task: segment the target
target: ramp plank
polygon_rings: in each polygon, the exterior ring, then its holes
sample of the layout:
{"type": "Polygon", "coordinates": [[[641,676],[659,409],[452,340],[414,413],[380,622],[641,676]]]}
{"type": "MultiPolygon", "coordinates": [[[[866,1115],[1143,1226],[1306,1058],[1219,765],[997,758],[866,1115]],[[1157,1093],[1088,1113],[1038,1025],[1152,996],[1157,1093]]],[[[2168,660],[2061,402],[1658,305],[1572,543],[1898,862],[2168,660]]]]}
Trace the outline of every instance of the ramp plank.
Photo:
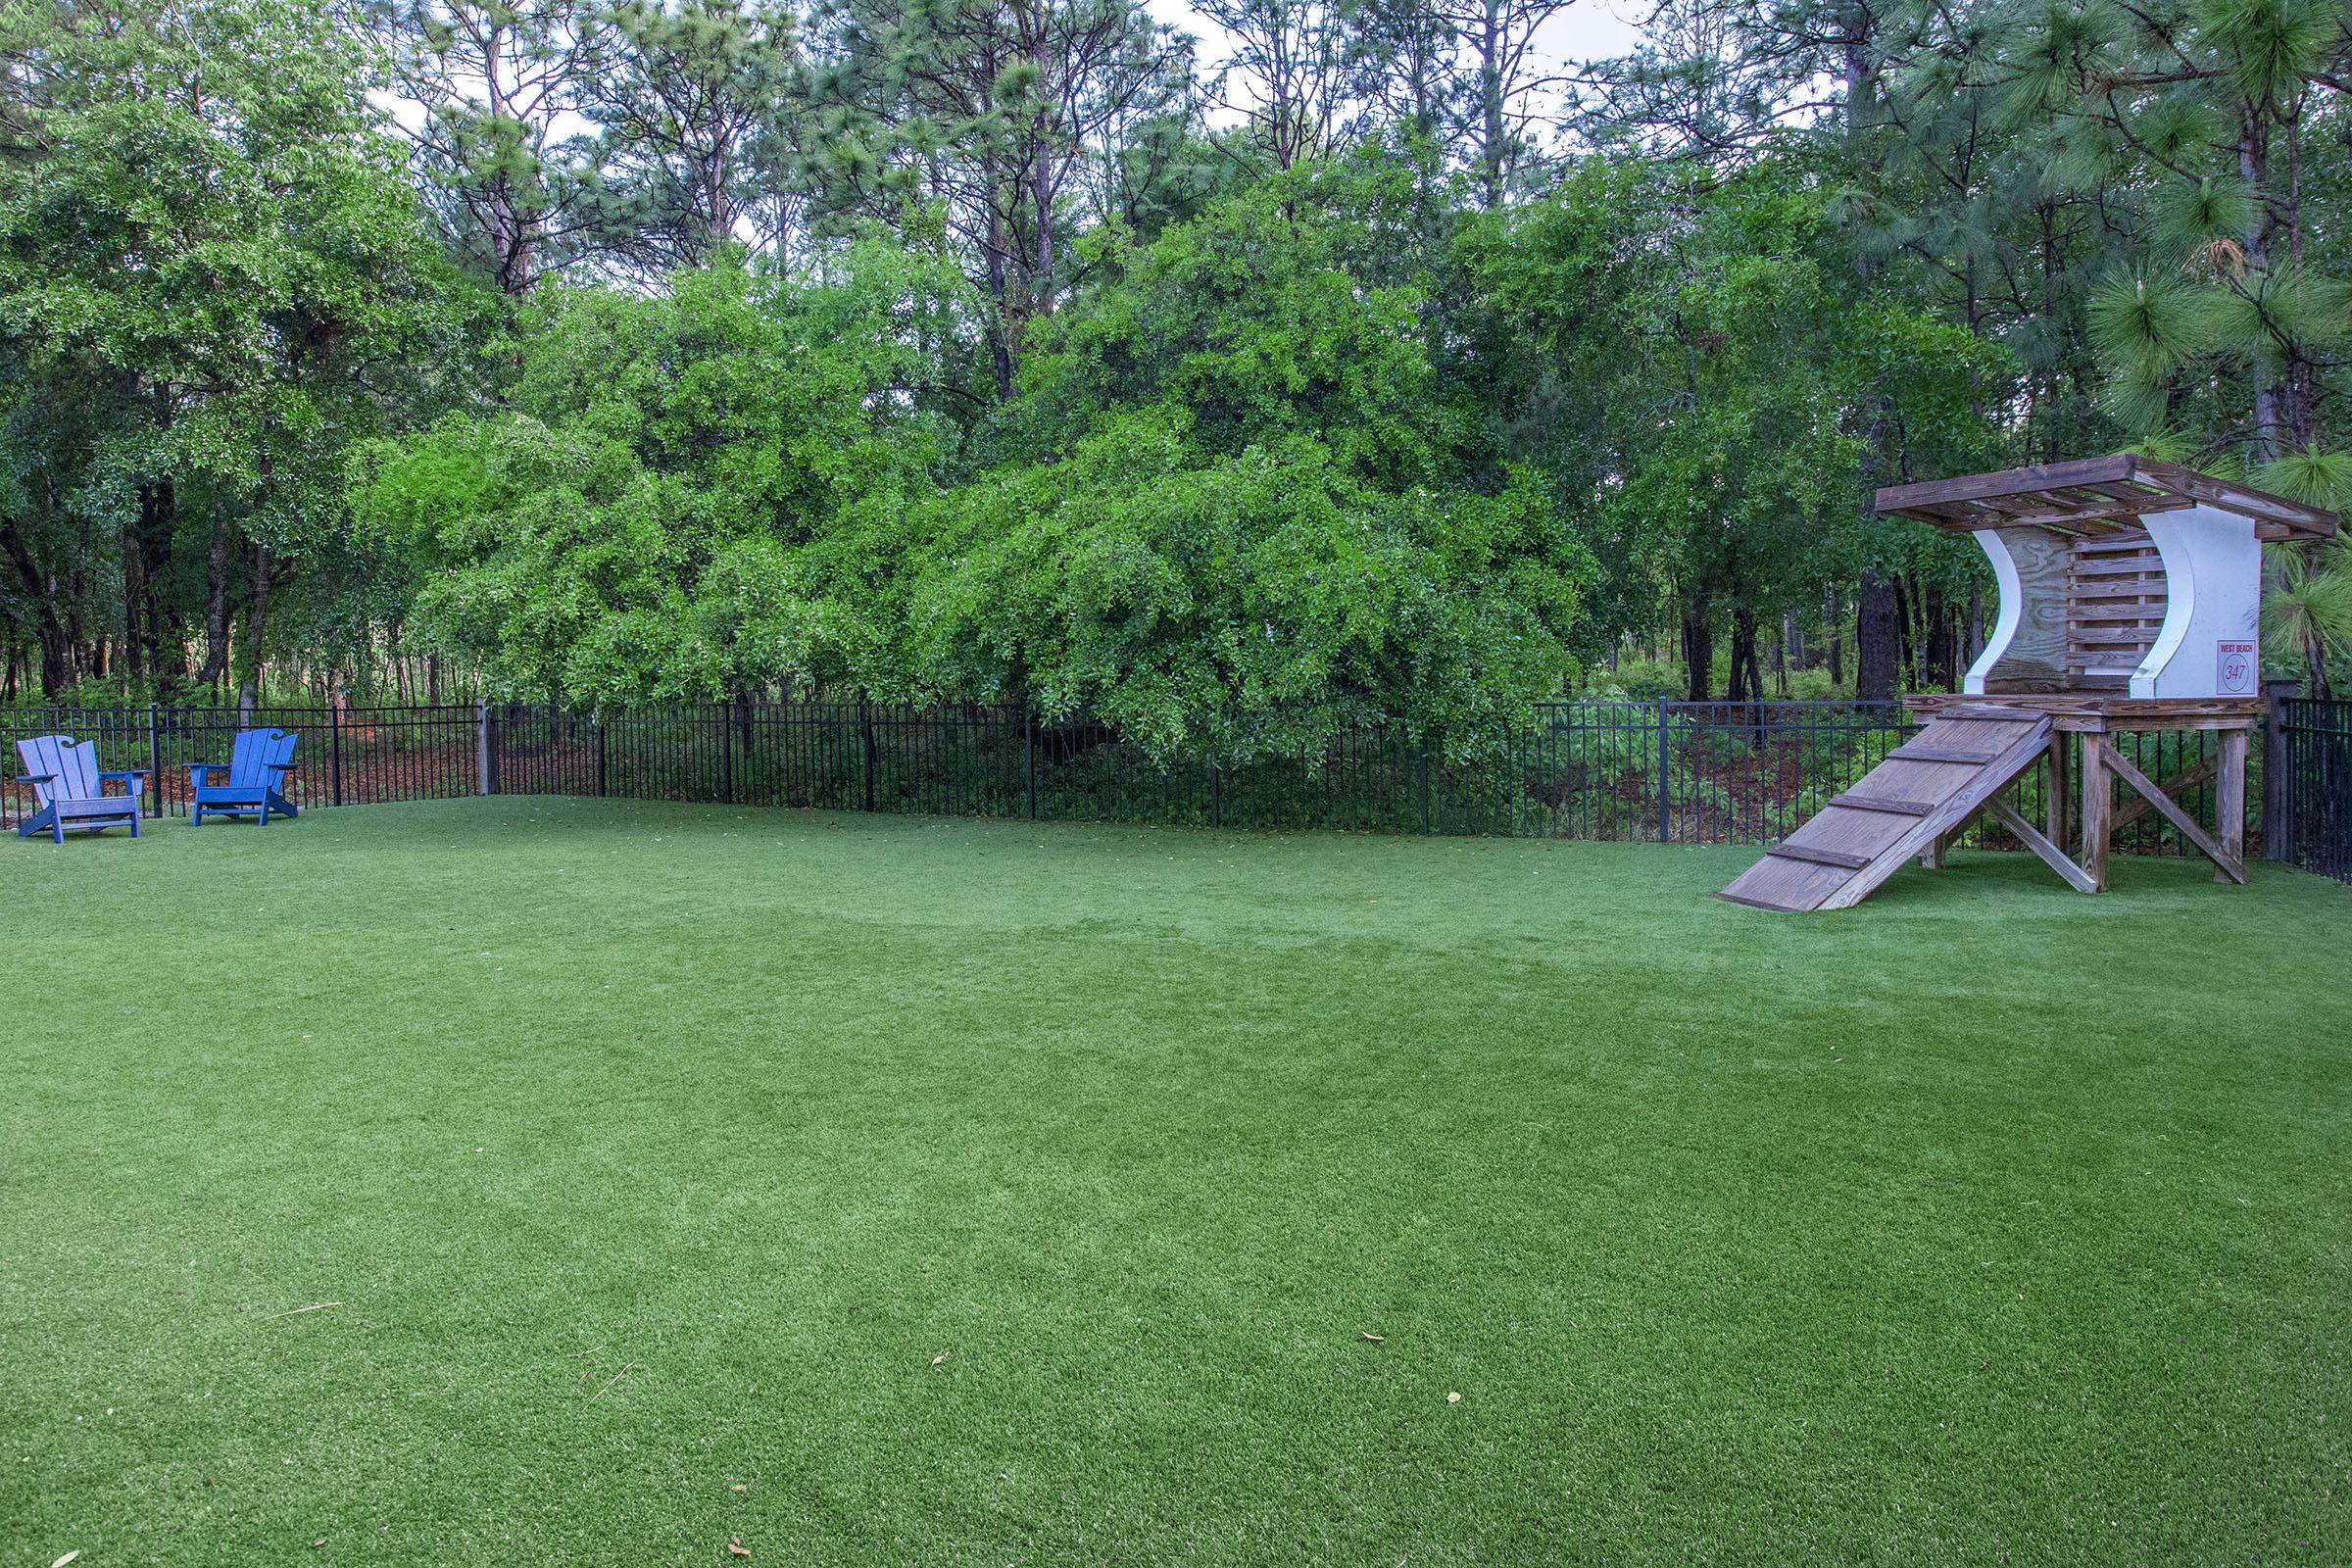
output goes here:
{"type": "Polygon", "coordinates": [[[1933,721],[1912,741],[1888,754],[1872,772],[1758,860],[1719,894],[1731,902],[1793,912],[1849,907],[1865,898],[1915,856],[1925,854],[1983,810],[2050,746],[2054,721],[2043,713],[2019,717],[1978,710],[1933,721]],[[1936,779],[1923,791],[1922,779],[1936,779]]]}

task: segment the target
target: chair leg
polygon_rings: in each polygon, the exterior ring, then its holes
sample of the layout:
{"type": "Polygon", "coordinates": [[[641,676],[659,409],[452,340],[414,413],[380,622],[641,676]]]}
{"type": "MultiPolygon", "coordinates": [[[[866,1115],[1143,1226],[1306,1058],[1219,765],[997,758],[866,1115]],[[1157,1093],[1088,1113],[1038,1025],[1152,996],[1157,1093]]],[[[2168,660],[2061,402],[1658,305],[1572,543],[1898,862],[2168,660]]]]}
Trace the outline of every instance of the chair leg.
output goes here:
{"type": "Polygon", "coordinates": [[[65,827],[62,814],[53,819],[53,839],[56,844],[62,846],[65,838],[65,827]]]}

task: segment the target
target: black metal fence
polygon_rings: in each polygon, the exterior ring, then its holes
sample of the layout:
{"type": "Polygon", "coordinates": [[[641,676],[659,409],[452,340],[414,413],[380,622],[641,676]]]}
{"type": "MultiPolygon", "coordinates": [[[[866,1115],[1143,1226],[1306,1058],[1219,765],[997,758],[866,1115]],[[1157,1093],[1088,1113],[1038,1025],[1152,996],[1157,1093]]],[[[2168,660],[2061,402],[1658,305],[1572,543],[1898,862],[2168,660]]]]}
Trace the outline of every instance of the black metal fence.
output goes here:
{"type": "MultiPolygon", "coordinates": [[[[147,767],[150,810],[179,816],[188,810],[187,762],[226,760],[232,733],[243,724],[292,729],[301,736],[291,793],[302,807],[451,798],[489,793],[566,795],[992,817],[1727,844],[1772,843],[1792,831],[1917,729],[1897,703],[1559,703],[1541,706],[1530,725],[1457,759],[1426,754],[1395,728],[1352,729],[1315,752],[1222,767],[1193,760],[1162,764],[1104,725],[979,705],[914,709],[836,702],[740,702],[594,715],[536,706],[259,710],[247,719],[216,709],[0,710],[0,823],[30,811],[13,741],[55,732],[98,741],[105,768],[147,767]]],[[[2151,778],[2181,781],[2176,798],[2192,812],[2210,812],[2211,735],[2158,733],[2121,738],[2151,778]]],[[[2295,798],[2314,825],[2298,842],[2323,843],[2326,823],[2343,823],[2346,768],[2340,728],[2330,773],[2316,760],[2295,798]]],[[[2144,810],[2122,821],[2115,846],[2130,853],[2189,853],[2169,821],[2144,810]]],[[[2032,821],[2041,819],[2047,763],[2038,763],[2011,788],[2011,804],[2032,821]]],[[[2012,848],[1998,829],[1980,824],[1965,843],[2012,848]]]]}
{"type": "Polygon", "coordinates": [[[2270,798],[2276,818],[2268,850],[2272,857],[2343,881],[2352,882],[2352,702],[2288,699],[2278,703],[2274,726],[2279,768],[2270,798]]]}

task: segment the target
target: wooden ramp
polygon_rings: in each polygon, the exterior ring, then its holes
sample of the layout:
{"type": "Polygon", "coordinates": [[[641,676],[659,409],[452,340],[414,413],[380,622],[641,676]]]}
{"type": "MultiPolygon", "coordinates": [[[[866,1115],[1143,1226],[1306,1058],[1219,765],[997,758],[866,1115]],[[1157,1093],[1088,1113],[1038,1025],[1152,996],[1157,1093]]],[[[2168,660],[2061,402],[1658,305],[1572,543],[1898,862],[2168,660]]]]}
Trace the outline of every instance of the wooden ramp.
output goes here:
{"type": "Polygon", "coordinates": [[[2050,714],[1987,704],[1947,707],[1919,734],[1888,754],[1879,765],[1717,895],[1734,902],[1788,912],[1844,908],[1858,904],[1911,858],[1934,851],[1944,837],[1971,822],[2049,746],[2053,730],[2050,714]]]}

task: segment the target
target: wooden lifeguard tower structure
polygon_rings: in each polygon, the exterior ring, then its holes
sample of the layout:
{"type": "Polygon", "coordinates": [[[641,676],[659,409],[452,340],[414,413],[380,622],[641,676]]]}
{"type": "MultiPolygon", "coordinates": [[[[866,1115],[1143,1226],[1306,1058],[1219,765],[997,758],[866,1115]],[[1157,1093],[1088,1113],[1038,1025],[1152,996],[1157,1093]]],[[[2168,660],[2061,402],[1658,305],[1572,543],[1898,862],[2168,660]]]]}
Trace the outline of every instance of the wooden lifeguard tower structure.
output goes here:
{"type": "Polygon", "coordinates": [[[1719,895],[1762,907],[1795,911],[1851,907],[1913,857],[1934,867],[1956,836],[1986,811],[2080,892],[2105,889],[2117,777],[2217,864],[2217,880],[2242,884],[2246,767],[2251,730],[2263,717],[2257,627],[2264,541],[2333,535],[2334,514],[2154,459],[2123,455],[1878,489],[1876,510],[1976,537],[1998,580],[1998,620],[1958,694],[1915,695],[1905,701],[1929,723],[1719,895]],[[2109,742],[2117,732],[2218,731],[2218,755],[2160,786],[2109,742]],[[2051,767],[2043,824],[2030,823],[1998,796],[2046,754],[2051,767]],[[2210,831],[2173,799],[2172,791],[2214,777],[2218,820],[2210,831]],[[2079,781],[2074,772],[2070,735],[2082,736],[2079,781]]]}

